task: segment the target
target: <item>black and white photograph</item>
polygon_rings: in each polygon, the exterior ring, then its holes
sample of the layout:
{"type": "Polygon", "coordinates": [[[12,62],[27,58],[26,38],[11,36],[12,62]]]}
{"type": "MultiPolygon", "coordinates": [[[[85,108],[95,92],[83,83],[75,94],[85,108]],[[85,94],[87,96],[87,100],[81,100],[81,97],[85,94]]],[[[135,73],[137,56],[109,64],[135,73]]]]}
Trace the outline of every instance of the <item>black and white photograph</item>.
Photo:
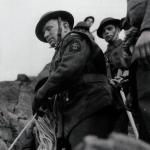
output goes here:
{"type": "Polygon", "coordinates": [[[150,0],[46,0],[0,0],[0,106],[0,150],[150,150],[150,0]]]}

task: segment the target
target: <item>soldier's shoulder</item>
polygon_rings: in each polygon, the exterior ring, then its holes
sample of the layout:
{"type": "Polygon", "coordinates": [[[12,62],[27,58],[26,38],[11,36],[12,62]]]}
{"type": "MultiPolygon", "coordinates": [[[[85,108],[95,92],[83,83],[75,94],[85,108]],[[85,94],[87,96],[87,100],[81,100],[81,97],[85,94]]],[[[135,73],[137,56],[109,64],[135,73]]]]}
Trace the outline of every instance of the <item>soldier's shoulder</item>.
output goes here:
{"type": "Polygon", "coordinates": [[[72,32],[68,34],[65,39],[68,40],[76,39],[80,39],[81,37],[82,36],[78,33],[76,32],[72,32]]]}
{"type": "Polygon", "coordinates": [[[69,43],[74,40],[79,40],[79,42],[82,38],[80,34],[76,33],[72,32],[74,33],[70,33],[67,35],[66,36],[63,41],[63,45],[65,45],[69,43]]]}

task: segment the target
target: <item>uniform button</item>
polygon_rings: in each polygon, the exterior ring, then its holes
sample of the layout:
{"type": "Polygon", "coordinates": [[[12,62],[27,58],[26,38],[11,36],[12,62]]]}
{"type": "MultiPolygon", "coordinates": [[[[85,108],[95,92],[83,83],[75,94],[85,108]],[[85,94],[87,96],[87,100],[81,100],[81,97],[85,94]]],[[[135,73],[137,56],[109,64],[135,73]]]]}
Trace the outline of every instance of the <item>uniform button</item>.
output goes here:
{"type": "Polygon", "coordinates": [[[69,101],[69,98],[66,98],[66,101],[69,101]]]}

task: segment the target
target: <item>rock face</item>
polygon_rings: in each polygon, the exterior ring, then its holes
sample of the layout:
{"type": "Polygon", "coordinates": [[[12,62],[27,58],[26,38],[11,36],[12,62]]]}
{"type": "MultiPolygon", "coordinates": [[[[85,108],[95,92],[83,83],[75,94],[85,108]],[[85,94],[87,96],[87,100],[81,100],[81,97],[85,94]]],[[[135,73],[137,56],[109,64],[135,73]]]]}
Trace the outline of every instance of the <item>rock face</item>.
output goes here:
{"type": "Polygon", "coordinates": [[[20,131],[28,120],[32,116],[31,105],[33,98],[33,85],[32,87],[33,82],[12,81],[7,81],[5,82],[1,82],[0,85],[0,139],[8,146],[13,142],[14,138],[18,135],[20,131]]]}
{"type": "MultiPolygon", "coordinates": [[[[0,82],[0,150],[7,150],[17,136],[23,128],[28,121],[32,118],[32,112],[31,105],[33,100],[34,94],[34,89],[37,82],[39,80],[48,76],[49,64],[47,64],[37,77],[28,77],[27,75],[23,74],[18,74],[17,79],[18,80],[12,81],[4,81],[0,82]]],[[[21,150],[21,146],[23,141],[23,139],[19,139],[17,143],[12,149],[13,150],[21,150]]]]}
{"type": "Polygon", "coordinates": [[[17,81],[28,82],[30,82],[31,81],[27,75],[23,74],[18,74],[17,79],[17,81]]]}

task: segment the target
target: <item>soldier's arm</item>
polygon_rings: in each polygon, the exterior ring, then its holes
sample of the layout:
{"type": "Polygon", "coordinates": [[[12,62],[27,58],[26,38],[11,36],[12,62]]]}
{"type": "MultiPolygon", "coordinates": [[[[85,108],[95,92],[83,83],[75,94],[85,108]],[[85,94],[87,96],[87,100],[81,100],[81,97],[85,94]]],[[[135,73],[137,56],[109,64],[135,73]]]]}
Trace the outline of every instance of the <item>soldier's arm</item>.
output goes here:
{"type": "Polygon", "coordinates": [[[73,80],[76,80],[82,73],[84,67],[90,54],[90,48],[86,40],[80,39],[82,38],[76,35],[71,37],[71,40],[66,40],[68,41],[63,43],[65,43],[62,48],[63,52],[63,56],[59,65],[55,72],[49,77],[47,81],[42,87],[39,92],[42,96],[45,96],[47,93],[51,95],[51,96],[55,94],[61,90],[65,86],[73,80]]]}
{"type": "Polygon", "coordinates": [[[147,1],[147,6],[145,12],[145,13],[142,24],[141,25],[141,33],[137,41],[133,52],[132,57],[131,63],[132,63],[136,60],[139,59],[143,64],[144,62],[144,64],[149,66],[150,58],[150,1],[148,0],[147,1]]]}
{"type": "Polygon", "coordinates": [[[148,0],[147,1],[145,13],[141,26],[141,31],[148,30],[150,31],[150,1],[148,0]]]}

